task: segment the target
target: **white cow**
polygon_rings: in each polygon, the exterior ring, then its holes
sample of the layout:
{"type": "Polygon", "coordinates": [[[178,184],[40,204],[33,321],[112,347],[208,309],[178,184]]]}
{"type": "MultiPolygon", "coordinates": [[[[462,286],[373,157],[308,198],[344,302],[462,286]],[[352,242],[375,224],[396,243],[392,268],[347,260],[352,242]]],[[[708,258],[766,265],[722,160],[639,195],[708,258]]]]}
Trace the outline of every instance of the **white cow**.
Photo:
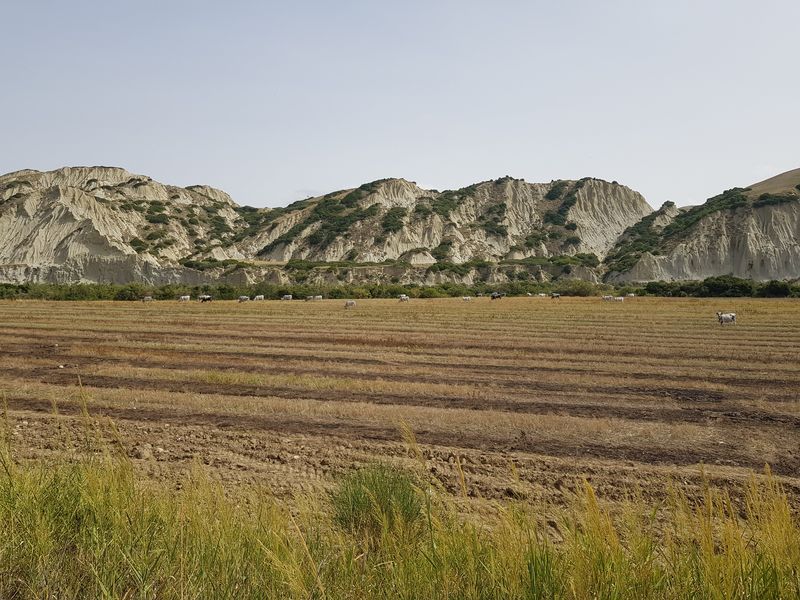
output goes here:
{"type": "Polygon", "coordinates": [[[616,302],[624,302],[625,298],[626,297],[621,296],[617,296],[612,299],[616,302]]]}
{"type": "Polygon", "coordinates": [[[470,302],[472,301],[472,297],[470,296],[464,296],[463,298],[462,296],[462,301],[466,302],[470,302]]]}
{"type": "Polygon", "coordinates": [[[255,297],[254,295],[253,301],[264,301],[265,298],[264,295],[256,295],[255,297]]]}
{"type": "Polygon", "coordinates": [[[191,296],[189,295],[183,295],[178,298],[179,302],[188,302],[191,300],[191,296]]]}
{"type": "Polygon", "coordinates": [[[238,302],[241,303],[250,301],[250,297],[248,296],[241,296],[238,298],[238,302]]]}
{"type": "Polygon", "coordinates": [[[630,293],[626,294],[626,297],[631,298],[635,297],[635,293],[630,293]]]}
{"type": "Polygon", "coordinates": [[[293,298],[294,297],[290,294],[286,294],[281,297],[281,300],[292,300],[293,298]]]}
{"type": "Polygon", "coordinates": [[[602,298],[603,301],[612,301],[614,300],[614,296],[610,295],[606,295],[602,296],[602,298]]]}
{"type": "Polygon", "coordinates": [[[321,295],[316,295],[312,298],[316,301],[320,301],[323,300],[323,296],[321,295]]]}
{"type": "Polygon", "coordinates": [[[409,300],[409,296],[405,294],[401,294],[400,296],[399,294],[399,301],[402,302],[408,302],[409,300]]]}
{"type": "Polygon", "coordinates": [[[142,298],[142,302],[146,303],[147,302],[152,302],[153,300],[152,296],[145,296],[142,298]]]}
{"type": "Polygon", "coordinates": [[[538,293],[538,297],[545,297],[548,295],[545,293],[538,293]]]}
{"type": "Polygon", "coordinates": [[[345,309],[349,309],[357,307],[356,306],[356,302],[353,300],[347,300],[344,306],[345,309]]]}
{"type": "Polygon", "coordinates": [[[717,312],[717,317],[720,325],[727,324],[736,324],[736,313],[728,312],[725,313],[721,312],[717,312]]]}

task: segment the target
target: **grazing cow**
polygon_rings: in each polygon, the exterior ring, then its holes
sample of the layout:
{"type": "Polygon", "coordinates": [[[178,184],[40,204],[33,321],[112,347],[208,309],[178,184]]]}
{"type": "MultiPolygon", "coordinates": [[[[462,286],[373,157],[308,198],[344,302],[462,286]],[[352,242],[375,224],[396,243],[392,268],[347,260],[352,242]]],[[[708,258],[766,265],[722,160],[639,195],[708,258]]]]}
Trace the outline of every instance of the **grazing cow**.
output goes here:
{"type": "Polygon", "coordinates": [[[356,302],[353,300],[347,300],[344,306],[345,309],[349,309],[357,307],[356,306],[356,302]]]}
{"type": "Polygon", "coordinates": [[[614,302],[624,302],[625,298],[626,297],[619,296],[617,296],[613,298],[614,302]]]}
{"type": "Polygon", "coordinates": [[[561,293],[557,293],[553,292],[555,293],[551,293],[551,299],[554,300],[560,300],[561,295],[559,294],[561,293]]]}
{"type": "Polygon", "coordinates": [[[265,298],[264,295],[256,295],[255,297],[254,295],[253,301],[264,301],[265,298]]]}
{"type": "Polygon", "coordinates": [[[527,295],[528,297],[532,297],[532,293],[528,292],[527,295]]]}
{"type": "Polygon", "coordinates": [[[626,297],[631,298],[635,297],[635,293],[630,293],[626,294],[626,297]]]}
{"type": "Polygon", "coordinates": [[[199,300],[201,303],[210,302],[213,300],[212,296],[207,294],[205,294],[199,296],[199,300]]]}
{"type": "Polygon", "coordinates": [[[191,300],[191,296],[189,295],[184,295],[179,297],[179,302],[188,302],[191,300]]]}
{"type": "Polygon", "coordinates": [[[506,295],[503,293],[497,292],[493,292],[491,295],[491,300],[503,299],[502,298],[506,295]]]}
{"type": "Polygon", "coordinates": [[[545,297],[548,295],[545,293],[538,293],[538,297],[545,297]]]}
{"type": "Polygon", "coordinates": [[[610,295],[606,295],[602,296],[602,298],[603,301],[612,301],[614,300],[614,296],[610,295]]]}
{"type": "Polygon", "coordinates": [[[399,301],[402,302],[408,302],[409,300],[409,296],[405,294],[401,294],[400,296],[399,294],[399,301]]]}
{"type": "Polygon", "coordinates": [[[281,297],[281,300],[292,300],[293,298],[294,297],[290,294],[286,294],[281,297]]]}
{"type": "Polygon", "coordinates": [[[736,324],[736,313],[728,312],[724,313],[720,312],[716,312],[717,316],[720,325],[727,324],[736,324]]]}
{"type": "Polygon", "coordinates": [[[305,301],[313,301],[314,297],[313,295],[310,295],[305,297],[305,301]]]}
{"type": "Polygon", "coordinates": [[[248,302],[250,301],[250,297],[248,296],[241,296],[237,299],[239,303],[248,302]]]}
{"type": "Polygon", "coordinates": [[[148,302],[152,302],[153,300],[152,296],[145,296],[142,298],[142,302],[144,303],[148,302]]]}
{"type": "Polygon", "coordinates": [[[464,296],[463,298],[462,296],[462,301],[466,302],[470,302],[472,301],[472,297],[470,296],[464,296]]]}
{"type": "Polygon", "coordinates": [[[312,298],[316,301],[320,301],[323,300],[323,296],[321,295],[316,295],[312,298]]]}

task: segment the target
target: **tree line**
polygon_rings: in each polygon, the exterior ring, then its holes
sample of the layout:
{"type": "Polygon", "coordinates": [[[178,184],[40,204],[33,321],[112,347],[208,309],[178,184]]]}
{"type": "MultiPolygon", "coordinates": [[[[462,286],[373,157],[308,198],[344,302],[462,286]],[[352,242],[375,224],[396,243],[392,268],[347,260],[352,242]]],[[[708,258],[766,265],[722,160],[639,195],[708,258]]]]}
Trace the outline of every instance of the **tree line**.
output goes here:
{"type": "Polygon", "coordinates": [[[288,293],[297,298],[316,295],[337,299],[350,298],[392,298],[404,293],[413,298],[433,298],[471,296],[497,291],[512,296],[555,292],[565,296],[586,296],[634,293],[641,295],[672,297],[800,297],[800,282],[776,281],[760,282],[728,276],[717,276],[698,281],[666,282],[662,281],[618,286],[593,283],[581,280],[561,280],[553,282],[519,281],[492,284],[480,282],[474,284],[446,283],[430,286],[411,284],[362,283],[356,284],[320,285],[300,283],[290,284],[259,283],[239,286],[221,283],[196,286],[169,284],[157,286],[135,283],[125,285],[98,283],[52,284],[31,283],[19,284],[0,284],[0,299],[73,300],[136,301],[148,295],[157,300],[173,300],[183,295],[209,294],[219,300],[232,300],[242,296],[264,295],[266,299],[279,299],[288,293]]]}

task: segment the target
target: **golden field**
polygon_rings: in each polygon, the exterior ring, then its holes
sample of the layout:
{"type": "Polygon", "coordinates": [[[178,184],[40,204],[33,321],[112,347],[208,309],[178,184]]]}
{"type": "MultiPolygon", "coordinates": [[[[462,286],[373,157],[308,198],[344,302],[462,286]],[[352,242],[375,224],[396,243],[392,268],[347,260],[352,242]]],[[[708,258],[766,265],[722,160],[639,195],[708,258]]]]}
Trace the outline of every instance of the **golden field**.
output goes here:
{"type": "Polygon", "coordinates": [[[702,477],[726,485],[768,465],[793,495],[800,490],[800,304],[797,300],[628,298],[625,303],[606,303],[597,298],[523,298],[411,300],[359,300],[354,310],[345,310],[343,301],[301,302],[126,303],[0,302],[0,391],[7,404],[16,456],[20,459],[58,457],[81,450],[82,405],[106,438],[112,420],[120,441],[144,473],[159,479],[172,479],[198,461],[227,486],[259,484],[280,497],[327,486],[331,477],[377,459],[400,463],[410,460],[399,429],[403,423],[416,435],[430,471],[449,490],[481,502],[506,497],[559,502],[584,477],[606,498],[613,499],[634,486],[657,497],[666,481],[695,487],[702,477]],[[714,316],[717,310],[735,310],[738,324],[720,326],[714,316]]]}

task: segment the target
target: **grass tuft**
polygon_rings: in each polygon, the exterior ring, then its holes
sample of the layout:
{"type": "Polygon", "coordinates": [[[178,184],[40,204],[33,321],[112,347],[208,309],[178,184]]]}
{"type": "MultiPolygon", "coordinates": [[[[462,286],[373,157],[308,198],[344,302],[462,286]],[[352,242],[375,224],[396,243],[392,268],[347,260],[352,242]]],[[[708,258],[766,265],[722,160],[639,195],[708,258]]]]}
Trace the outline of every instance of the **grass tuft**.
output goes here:
{"type": "Polygon", "coordinates": [[[331,499],[334,522],[344,530],[368,540],[373,540],[383,536],[395,534],[404,535],[415,532],[420,524],[423,514],[420,493],[411,475],[385,465],[377,464],[365,467],[345,477],[339,484],[331,499]]]}

